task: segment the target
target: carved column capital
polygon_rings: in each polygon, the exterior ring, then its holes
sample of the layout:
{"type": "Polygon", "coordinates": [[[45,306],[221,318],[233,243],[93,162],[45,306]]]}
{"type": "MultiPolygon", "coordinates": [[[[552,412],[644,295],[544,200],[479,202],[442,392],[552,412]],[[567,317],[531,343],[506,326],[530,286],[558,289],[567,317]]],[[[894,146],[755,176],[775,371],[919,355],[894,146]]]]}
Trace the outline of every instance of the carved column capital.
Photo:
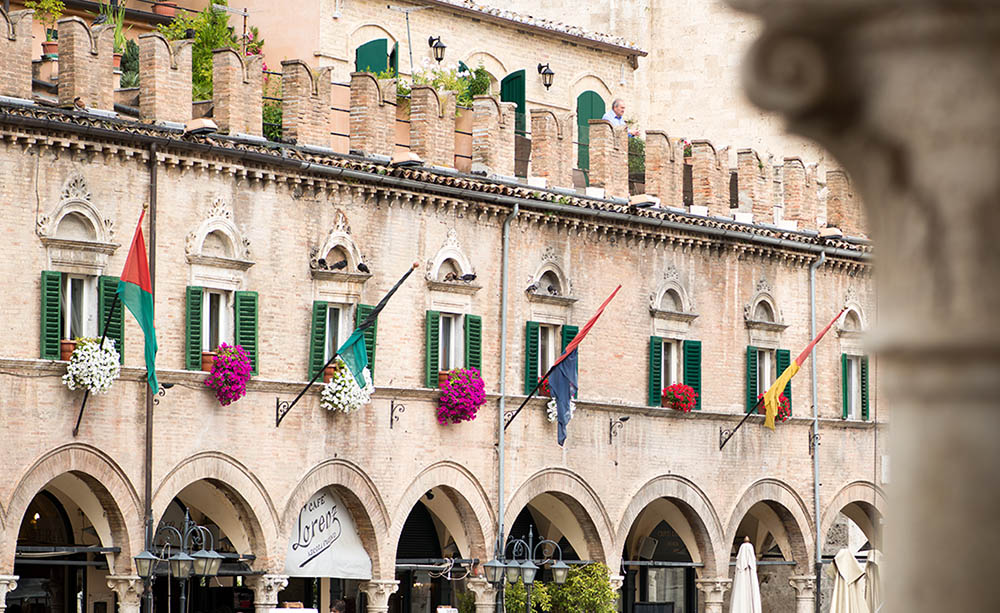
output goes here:
{"type": "Polygon", "coordinates": [[[704,594],[706,603],[723,603],[724,593],[731,588],[732,580],[725,578],[714,578],[712,579],[702,579],[696,580],[697,588],[704,594]]]}
{"type": "Polygon", "coordinates": [[[497,591],[495,587],[489,583],[482,577],[474,577],[467,580],[466,586],[475,596],[475,607],[477,613],[490,613],[496,609],[496,595],[497,591]]]}
{"type": "Polygon", "coordinates": [[[811,575],[798,575],[789,577],[789,585],[796,591],[796,609],[797,613],[810,613],[814,610],[815,604],[815,590],[816,586],[815,577],[811,575]]]}
{"type": "Polygon", "coordinates": [[[611,573],[609,577],[609,581],[611,585],[612,590],[618,591],[623,587],[625,577],[622,575],[611,573]]]}
{"type": "Polygon", "coordinates": [[[117,594],[119,613],[139,613],[141,600],[145,590],[145,583],[138,575],[108,575],[106,578],[106,585],[117,594]]]}
{"type": "Polygon", "coordinates": [[[0,613],[2,613],[6,607],[6,597],[7,593],[16,589],[19,576],[11,575],[0,575],[0,613]]]}
{"type": "Polygon", "coordinates": [[[284,575],[270,574],[252,576],[247,579],[247,584],[254,592],[254,605],[256,610],[260,611],[277,607],[278,601],[278,593],[286,587],[288,583],[288,576],[284,575]]]}
{"type": "Polygon", "coordinates": [[[368,601],[368,606],[367,610],[371,613],[387,613],[389,597],[398,590],[399,582],[395,580],[373,580],[360,584],[360,590],[366,594],[368,601]]]}

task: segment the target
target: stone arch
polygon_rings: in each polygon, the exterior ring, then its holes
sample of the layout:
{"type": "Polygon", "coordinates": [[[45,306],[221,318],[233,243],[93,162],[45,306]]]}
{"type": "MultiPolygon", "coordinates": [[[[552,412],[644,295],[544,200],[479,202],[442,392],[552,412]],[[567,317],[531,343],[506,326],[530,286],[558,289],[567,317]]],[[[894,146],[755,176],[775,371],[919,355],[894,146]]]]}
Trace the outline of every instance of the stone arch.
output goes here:
{"type": "Polygon", "coordinates": [[[431,465],[422,470],[406,489],[395,506],[397,510],[392,520],[391,527],[381,549],[384,553],[382,571],[386,577],[393,577],[397,545],[410,511],[427,492],[436,488],[442,489],[454,506],[468,542],[469,550],[466,555],[485,561],[488,557],[487,544],[495,532],[496,516],[486,491],[476,477],[461,464],[446,460],[431,465]]]}
{"type": "Polygon", "coordinates": [[[81,443],[72,443],[54,449],[40,457],[24,474],[16,486],[6,509],[2,543],[5,550],[0,555],[0,574],[12,574],[16,541],[22,518],[33,498],[54,480],[68,473],[72,475],[89,491],[89,495],[78,503],[85,512],[89,509],[96,514],[97,509],[103,512],[104,517],[89,517],[103,543],[122,548],[120,553],[107,555],[109,567],[119,574],[131,574],[132,556],[143,549],[142,505],[138,494],[125,472],[112,458],[96,448],[81,443]]]}
{"type": "Polygon", "coordinates": [[[60,236],[60,226],[68,216],[74,216],[89,226],[86,230],[89,235],[85,240],[91,242],[110,244],[114,238],[114,222],[104,216],[100,210],[92,201],[92,194],[86,178],[80,172],[75,172],[66,179],[61,190],[59,203],[46,215],[40,217],[37,223],[39,235],[45,238],[67,238],[71,240],[79,240],[81,238],[60,236]]]}
{"type": "Polygon", "coordinates": [[[811,571],[815,545],[810,537],[813,525],[806,504],[792,487],[776,479],[766,478],[753,483],[740,498],[730,517],[723,541],[718,548],[717,559],[728,561],[737,532],[742,521],[753,507],[759,503],[766,505],[761,509],[764,523],[770,526],[786,560],[795,560],[798,574],[806,574],[811,571]],[[782,547],[781,540],[787,540],[782,547]]]}
{"type": "Polygon", "coordinates": [[[233,508],[233,518],[213,517],[221,529],[229,535],[235,546],[250,550],[257,557],[254,566],[258,569],[271,570],[275,563],[273,544],[278,542],[279,515],[262,483],[248,468],[232,457],[220,452],[205,451],[184,459],[169,471],[153,491],[152,510],[154,521],[158,522],[173,499],[188,486],[203,481],[215,488],[220,505],[233,508]]]}
{"type": "Polygon", "coordinates": [[[744,315],[747,322],[782,324],[784,323],[783,316],[773,295],[773,291],[769,283],[762,277],[757,283],[755,287],[755,291],[751,299],[744,307],[744,315]],[[758,314],[763,311],[769,312],[771,320],[758,320],[758,314]]]}
{"type": "Polygon", "coordinates": [[[635,522],[649,505],[660,499],[667,499],[680,510],[691,529],[694,545],[689,544],[688,539],[683,539],[690,552],[696,555],[705,566],[698,572],[704,577],[715,577],[728,573],[728,568],[722,567],[722,562],[728,563],[728,557],[723,561],[716,558],[716,550],[720,542],[724,541],[723,527],[716,511],[705,493],[688,479],[675,475],[663,475],[655,478],[642,485],[632,497],[621,519],[616,537],[615,553],[624,549],[629,534],[635,522]]]}
{"type": "Polygon", "coordinates": [[[651,308],[655,310],[672,311],[684,313],[694,313],[694,303],[685,286],[681,283],[679,274],[675,266],[671,264],[664,271],[663,276],[655,292],[651,297],[651,308]],[[673,300],[664,301],[668,296],[674,296],[673,300]]]}
{"type": "Polygon", "coordinates": [[[587,546],[589,556],[591,560],[606,563],[611,569],[618,569],[620,554],[614,547],[615,532],[605,507],[592,487],[581,477],[575,473],[563,468],[548,468],[537,472],[520,485],[511,497],[504,518],[505,531],[512,526],[520,512],[533,500],[541,494],[550,494],[567,506],[581,527],[587,546]]]}
{"type": "Polygon", "coordinates": [[[549,280],[553,278],[556,282],[557,295],[564,296],[573,296],[573,291],[572,284],[567,274],[558,262],[550,258],[543,258],[543,262],[539,265],[530,281],[530,285],[538,286],[535,292],[544,295],[549,293],[548,290],[549,280]]]}
{"type": "Polygon", "coordinates": [[[356,465],[345,460],[333,459],[317,464],[303,476],[292,491],[281,514],[280,537],[275,548],[275,557],[284,558],[285,550],[281,544],[288,542],[299,511],[317,491],[325,487],[332,487],[347,506],[358,529],[364,546],[372,561],[373,579],[392,579],[392,576],[378,576],[382,568],[379,536],[388,532],[390,518],[387,509],[374,483],[367,474],[356,465]]]}
{"type": "Polygon", "coordinates": [[[610,110],[612,102],[615,97],[610,87],[599,77],[591,73],[582,72],[577,74],[571,82],[572,84],[570,89],[571,97],[570,99],[575,100],[583,92],[589,90],[597,92],[606,102],[606,108],[610,110]]]}
{"type": "Polygon", "coordinates": [[[465,60],[465,64],[469,67],[470,70],[474,70],[481,64],[491,77],[491,93],[498,94],[500,81],[509,72],[503,62],[491,53],[483,51],[477,51],[469,54],[465,60]]]}
{"type": "Polygon", "coordinates": [[[360,25],[355,28],[345,40],[344,57],[349,58],[350,70],[354,71],[354,51],[362,44],[378,38],[387,38],[387,47],[391,48],[395,43],[399,42],[395,36],[388,30],[380,24],[373,22],[368,22],[360,25]]]}
{"type": "Polygon", "coordinates": [[[210,235],[223,238],[229,249],[229,254],[223,259],[246,261],[250,259],[250,244],[249,240],[233,221],[234,214],[230,205],[224,198],[220,197],[215,199],[208,211],[206,216],[196,229],[187,236],[186,243],[186,253],[189,257],[209,255],[205,253],[206,241],[210,235]]]}
{"type": "Polygon", "coordinates": [[[330,253],[336,250],[342,253],[348,264],[343,270],[347,272],[353,272],[357,270],[358,265],[363,261],[363,257],[353,238],[346,214],[342,210],[337,209],[335,223],[321,246],[314,254],[311,264],[313,268],[318,268],[317,259],[325,259],[328,265],[332,264],[330,253]]]}
{"type": "Polygon", "coordinates": [[[457,276],[475,272],[471,261],[464,251],[459,242],[456,230],[453,228],[448,231],[446,239],[434,257],[427,262],[427,280],[440,281],[442,276],[441,267],[448,261],[454,262],[454,266],[458,269],[457,276]]]}
{"type": "Polygon", "coordinates": [[[858,480],[845,484],[825,507],[820,524],[820,533],[822,540],[826,538],[838,515],[843,511],[865,534],[873,548],[881,548],[882,535],[877,521],[885,516],[886,502],[883,490],[871,482],[858,480]]]}

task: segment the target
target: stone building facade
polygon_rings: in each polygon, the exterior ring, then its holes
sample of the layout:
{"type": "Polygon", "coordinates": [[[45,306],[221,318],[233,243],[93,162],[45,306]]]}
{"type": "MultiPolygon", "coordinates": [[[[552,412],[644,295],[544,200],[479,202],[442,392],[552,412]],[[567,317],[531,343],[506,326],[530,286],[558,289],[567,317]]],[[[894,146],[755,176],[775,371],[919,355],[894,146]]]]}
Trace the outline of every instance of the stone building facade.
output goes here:
{"type": "MultiPolygon", "coordinates": [[[[491,559],[501,521],[507,535],[527,525],[561,544],[579,560],[607,563],[626,609],[657,594],[714,613],[724,607],[734,543],[749,535],[777,579],[764,587],[775,611],[811,611],[816,533],[823,535],[846,513],[878,548],[887,473],[882,432],[890,410],[879,396],[877,359],[866,357],[861,334],[877,316],[868,240],[846,177],[824,204],[826,219],[844,220],[844,228],[819,230],[820,206],[805,189],[774,188],[783,168],[747,162],[736,183],[761,189],[733,208],[721,185],[731,177],[711,143],[695,140],[690,158],[676,140],[662,139],[663,206],[646,210],[615,200],[424,167],[394,166],[370,155],[336,155],[310,146],[268,146],[241,132],[188,134],[170,126],[177,110],[154,100],[175,91],[176,74],[154,68],[142,81],[140,99],[152,100],[141,121],[95,108],[77,110],[46,107],[23,98],[23,83],[0,84],[0,199],[5,203],[2,279],[10,290],[0,335],[0,422],[6,444],[0,450],[0,594],[24,608],[26,586],[61,585],[52,602],[79,591],[87,613],[137,610],[142,587],[132,558],[145,548],[145,507],[154,526],[185,511],[212,527],[233,570],[220,587],[253,592],[245,608],[266,611],[286,600],[309,600],[326,607],[335,590],[375,612],[452,599],[456,585],[421,592],[420,569],[402,568],[419,514],[433,530],[428,558],[491,559]],[[90,397],[77,436],[72,433],[81,397],[59,381],[66,367],[51,348],[69,329],[96,336],[109,283],[123,267],[133,226],[145,204],[151,206],[144,227],[153,254],[159,378],[172,386],[161,397],[147,399],[141,333],[131,316],[124,316],[123,374],[108,394],[90,397]],[[292,398],[310,378],[317,303],[340,307],[337,318],[324,320],[323,339],[375,303],[414,261],[418,268],[379,317],[372,353],[376,391],[371,404],[351,416],[321,410],[315,385],[276,428],[275,404],[292,398]],[[289,579],[285,560],[300,511],[322,490],[337,494],[371,562],[371,579],[316,587],[289,579]],[[810,368],[793,380],[792,418],[770,433],[754,418],[720,451],[720,432],[734,427],[782,358],[808,344],[811,288],[819,326],[846,305],[850,311],[813,355],[820,424],[818,515],[813,509],[810,368]],[[446,357],[429,353],[428,320],[444,315],[456,335],[478,317],[481,365],[489,399],[473,422],[439,426],[433,373],[446,357]],[[498,428],[575,325],[580,327],[618,284],[624,286],[579,351],[580,391],[567,445],[560,449],[542,399],[532,401],[505,432],[503,482],[497,461],[498,428]],[[244,399],[222,407],[205,386],[199,352],[211,336],[252,346],[256,369],[244,399]],[[83,548],[84,573],[39,576],[35,546],[83,548]],[[698,388],[701,406],[689,415],[660,407],[658,387],[676,379],[698,388]],[[677,562],[680,573],[650,576],[641,561],[677,562]],[[663,559],[652,540],[677,543],[677,559],[663,559]],[[687,175],[697,190],[687,205],[677,178],[687,175]],[[786,224],[773,223],[780,203],[786,224]],[[347,263],[331,271],[318,261],[347,263]]],[[[217,89],[215,107],[228,109],[227,122],[254,131],[260,109],[233,102],[258,96],[260,84],[240,61],[216,65],[232,87],[217,89]]],[[[352,77],[351,114],[351,141],[379,143],[378,97],[353,95],[372,78],[352,77]]],[[[110,79],[71,53],[61,59],[96,93],[114,89],[110,79]]],[[[500,158],[512,155],[512,131],[483,129],[480,144],[500,158]]],[[[465,580],[480,612],[493,610],[493,591],[475,574],[465,580]]],[[[0,40],[0,66],[30,60],[10,37],[0,40]]],[[[611,155],[622,135],[599,122],[590,129],[611,133],[595,141],[611,155]]],[[[554,176],[566,175],[567,156],[548,155],[554,176]]],[[[812,179],[805,170],[791,173],[794,188],[812,179]]],[[[470,358],[456,342],[452,366],[470,358]]],[[[427,122],[455,121],[429,112],[427,122]]],[[[63,27],[90,29],[71,19],[63,27]]]]}

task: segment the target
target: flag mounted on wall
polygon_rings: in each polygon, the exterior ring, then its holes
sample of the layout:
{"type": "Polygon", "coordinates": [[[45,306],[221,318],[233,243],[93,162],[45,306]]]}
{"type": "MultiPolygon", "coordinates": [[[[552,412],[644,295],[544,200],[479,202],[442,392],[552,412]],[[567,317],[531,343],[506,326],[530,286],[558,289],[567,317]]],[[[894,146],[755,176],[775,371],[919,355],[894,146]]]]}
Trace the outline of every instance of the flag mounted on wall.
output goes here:
{"type": "Polygon", "coordinates": [[[151,279],[147,258],[147,252],[141,226],[145,210],[141,214],[118,286],[117,293],[122,302],[134,316],[144,333],[145,345],[145,361],[147,369],[147,380],[154,395],[159,389],[155,367],[155,358],[157,351],[157,344],[154,323],[154,310],[151,279]]]}

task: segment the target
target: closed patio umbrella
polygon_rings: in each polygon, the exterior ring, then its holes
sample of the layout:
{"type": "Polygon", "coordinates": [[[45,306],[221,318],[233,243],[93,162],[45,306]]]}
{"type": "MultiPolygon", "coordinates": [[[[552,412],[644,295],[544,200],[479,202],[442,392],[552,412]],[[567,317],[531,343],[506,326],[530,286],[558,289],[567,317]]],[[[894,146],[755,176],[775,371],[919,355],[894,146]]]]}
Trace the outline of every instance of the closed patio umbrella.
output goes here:
{"type": "Polygon", "coordinates": [[[740,547],[737,557],[730,607],[730,613],[762,613],[761,601],[756,566],[756,558],[754,548],[746,536],[744,542],[740,547]]]}
{"type": "Polygon", "coordinates": [[[861,580],[864,576],[864,572],[852,553],[847,549],[841,549],[836,555],[834,561],[835,573],[830,613],[867,613],[868,609],[865,599],[864,586],[861,580]]]}
{"type": "Polygon", "coordinates": [[[880,569],[883,555],[880,551],[873,549],[868,552],[867,564],[865,570],[865,596],[869,613],[879,613],[883,604],[881,588],[880,569]]]}

